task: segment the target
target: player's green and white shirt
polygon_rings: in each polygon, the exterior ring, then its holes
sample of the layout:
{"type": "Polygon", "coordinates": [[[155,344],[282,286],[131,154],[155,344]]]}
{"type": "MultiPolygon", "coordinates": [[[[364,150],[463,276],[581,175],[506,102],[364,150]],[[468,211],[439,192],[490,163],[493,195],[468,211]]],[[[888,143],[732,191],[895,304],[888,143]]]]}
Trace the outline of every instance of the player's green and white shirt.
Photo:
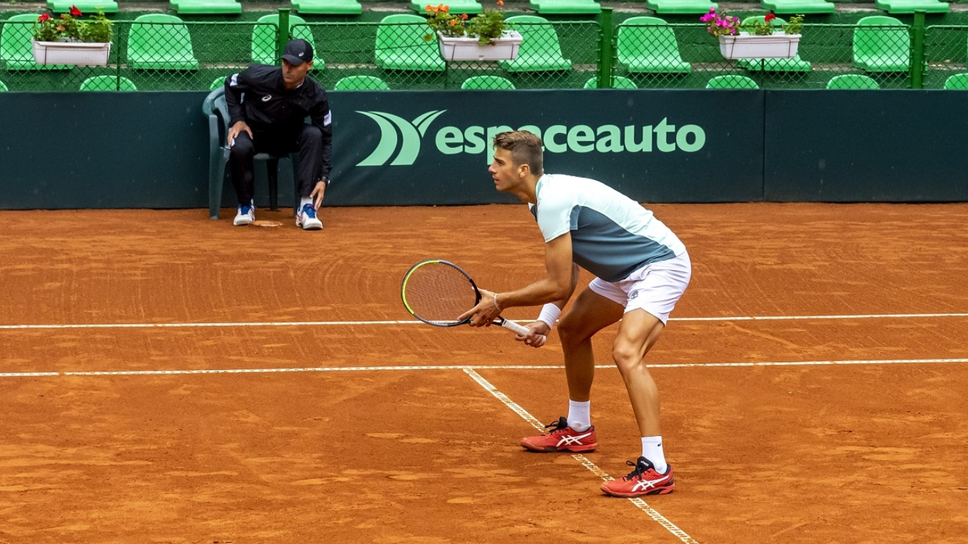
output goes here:
{"type": "Polygon", "coordinates": [[[648,264],[673,258],[686,252],[685,246],[668,227],[654,217],[652,213],[630,198],[600,182],[590,179],[564,175],[545,174],[538,181],[536,188],[537,203],[529,206],[537,221],[546,243],[570,231],[571,233],[574,262],[603,280],[613,282],[623,280],[636,270],[648,264]]]}

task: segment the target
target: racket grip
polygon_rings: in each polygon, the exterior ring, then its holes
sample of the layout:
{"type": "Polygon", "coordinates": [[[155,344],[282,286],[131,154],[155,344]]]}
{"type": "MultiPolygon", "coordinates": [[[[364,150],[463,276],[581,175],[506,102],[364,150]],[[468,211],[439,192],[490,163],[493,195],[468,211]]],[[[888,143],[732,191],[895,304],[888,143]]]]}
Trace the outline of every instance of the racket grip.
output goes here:
{"type": "Polygon", "coordinates": [[[527,335],[531,332],[528,328],[521,325],[515,322],[500,317],[495,320],[499,325],[512,331],[520,335],[527,335]]]}

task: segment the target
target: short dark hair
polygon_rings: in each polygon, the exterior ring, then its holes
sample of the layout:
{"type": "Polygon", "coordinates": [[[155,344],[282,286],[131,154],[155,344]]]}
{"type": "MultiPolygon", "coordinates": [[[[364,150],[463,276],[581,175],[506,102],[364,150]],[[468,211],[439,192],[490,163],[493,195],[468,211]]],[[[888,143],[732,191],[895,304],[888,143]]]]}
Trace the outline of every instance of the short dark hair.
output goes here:
{"type": "Polygon", "coordinates": [[[543,174],[543,157],[542,140],[536,135],[527,131],[505,131],[494,136],[493,143],[495,149],[502,149],[510,151],[512,159],[516,165],[528,164],[533,174],[539,176],[543,174]]]}

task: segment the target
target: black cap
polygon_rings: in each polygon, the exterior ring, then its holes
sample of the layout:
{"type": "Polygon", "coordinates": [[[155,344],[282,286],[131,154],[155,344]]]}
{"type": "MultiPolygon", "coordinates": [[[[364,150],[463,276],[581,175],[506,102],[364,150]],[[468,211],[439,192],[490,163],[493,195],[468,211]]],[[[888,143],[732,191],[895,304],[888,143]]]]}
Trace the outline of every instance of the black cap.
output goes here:
{"type": "Polygon", "coordinates": [[[301,65],[305,62],[311,62],[313,59],[313,48],[311,44],[305,40],[301,39],[292,39],[286,46],[282,58],[286,60],[295,66],[301,65]]]}

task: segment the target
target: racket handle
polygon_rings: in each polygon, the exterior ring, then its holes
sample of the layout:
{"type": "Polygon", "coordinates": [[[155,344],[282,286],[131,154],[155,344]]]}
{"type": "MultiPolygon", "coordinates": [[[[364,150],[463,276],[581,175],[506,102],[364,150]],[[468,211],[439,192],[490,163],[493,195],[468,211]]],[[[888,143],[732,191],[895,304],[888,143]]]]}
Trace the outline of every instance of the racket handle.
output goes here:
{"type": "Polygon", "coordinates": [[[495,321],[497,324],[514,332],[517,334],[525,336],[531,333],[530,329],[512,321],[499,317],[495,321]]]}

